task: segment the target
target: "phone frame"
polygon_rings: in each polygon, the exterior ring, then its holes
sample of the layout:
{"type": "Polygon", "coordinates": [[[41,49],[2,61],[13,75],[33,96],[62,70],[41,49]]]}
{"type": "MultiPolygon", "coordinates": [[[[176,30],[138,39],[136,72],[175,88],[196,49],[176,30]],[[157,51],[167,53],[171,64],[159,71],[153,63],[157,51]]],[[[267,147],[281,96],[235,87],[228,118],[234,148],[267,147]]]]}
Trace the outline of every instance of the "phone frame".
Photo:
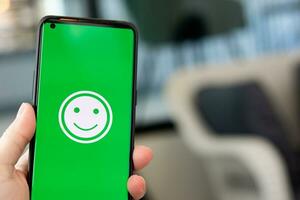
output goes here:
{"type": "MultiPolygon", "coordinates": [[[[44,16],[40,21],[38,26],[37,43],[36,61],[37,63],[34,71],[33,94],[33,98],[32,102],[36,115],[37,113],[38,96],[40,61],[42,32],[43,23],[59,23],[76,24],[106,27],[119,28],[129,29],[133,31],[134,35],[134,43],[133,66],[132,94],[131,115],[131,124],[130,145],[129,168],[129,174],[128,179],[133,173],[134,168],[133,159],[134,142],[135,128],[135,120],[137,92],[136,86],[137,74],[137,59],[138,37],[138,33],[137,29],[135,25],[131,23],[123,21],[109,20],[89,18],[84,18],[64,16],[44,16]]],[[[30,143],[29,148],[29,166],[28,183],[30,191],[30,200],[31,198],[32,185],[33,167],[34,162],[35,140],[35,135],[30,143]]],[[[133,199],[128,192],[128,200],[132,200],[133,199]]]]}

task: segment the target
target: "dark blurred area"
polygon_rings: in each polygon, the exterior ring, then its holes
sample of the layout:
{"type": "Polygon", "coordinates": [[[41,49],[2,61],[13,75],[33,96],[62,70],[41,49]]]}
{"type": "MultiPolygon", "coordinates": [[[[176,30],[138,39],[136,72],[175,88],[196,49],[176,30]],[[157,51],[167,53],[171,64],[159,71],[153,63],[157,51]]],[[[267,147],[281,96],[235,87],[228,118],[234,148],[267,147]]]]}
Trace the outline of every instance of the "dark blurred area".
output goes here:
{"type": "Polygon", "coordinates": [[[153,147],[155,157],[152,164],[142,172],[148,183],[148,192],[145,199],[150,200],[204,199],[215,200],[291,200],[300,199],[300,44],[300,0],[85,0],[0,0],[0,134],[12,120],[20,103],[24,101],[31,102],[37,26],[40,18],[45,15],[62,15],[100,18],[131,21],[137,25],[140,35],[138,58],[138,97],[136,142],[153,147]]]}

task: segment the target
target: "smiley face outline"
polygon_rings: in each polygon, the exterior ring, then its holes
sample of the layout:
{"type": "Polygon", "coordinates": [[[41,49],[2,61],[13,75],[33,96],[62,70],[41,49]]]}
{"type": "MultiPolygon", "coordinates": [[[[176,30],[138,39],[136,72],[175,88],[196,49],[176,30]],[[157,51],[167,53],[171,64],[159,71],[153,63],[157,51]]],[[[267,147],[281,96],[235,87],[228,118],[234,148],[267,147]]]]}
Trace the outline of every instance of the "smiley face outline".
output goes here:
{"type": "MultiPolygon", "coordinates": [[[[66,98],[62,103],[60,107],[58,115],[60,127],[65,135],[72,140],[79,143],[87,144],[96,142],[100,140],[107,135],[112,125],[113,117],[112,111],[111,107],[105,98],[99,94],[95,92],[91,91],[80,91],[73,93],[66,98]],[[66,125],[65,114],[66,110],[71,103],[82,97],[89,97],[95,99],[105,108],[106,114],[106,121],[105,126],[101,129],[99,133],[92,137],[81,137],[71,131],[67,124],[66,125]]],[[[73,121],[74,126],[80,130],[83,131],[88,131],[93,129],[97,127],[101,122],[99,122],[92,127],[88,128],[84,128],[74,122],[73,121]]],[[[93,113],[95,110],[94,108],[93,113]]]]}

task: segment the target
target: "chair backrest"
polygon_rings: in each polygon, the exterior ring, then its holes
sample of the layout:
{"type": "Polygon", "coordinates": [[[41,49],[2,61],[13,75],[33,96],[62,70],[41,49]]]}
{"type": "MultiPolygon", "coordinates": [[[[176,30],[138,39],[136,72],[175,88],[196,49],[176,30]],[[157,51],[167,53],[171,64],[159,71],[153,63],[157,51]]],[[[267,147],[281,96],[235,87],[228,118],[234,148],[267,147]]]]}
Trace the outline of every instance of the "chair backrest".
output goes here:
{"type": "Polygon", "coordinates": [[[249,61],[237,61],[234,63],[225,64],[222,66],[216,64],[199,68],[198,69],[182,71],[173,76],[167,87],[166,95],[172,98],[170,102],[172,107],[180,105],[185,105],[178,108],[171,108],[182,111],[182,114],[188,113],[193,115],[191,124],[197,125],[197,127],[202,137],[210,137],[214,135],[213,130],[207,125],[207,121],[195,112],[194,101],[196,95],[208,88],[215,87],[227,87],[244,84],[250,82],[254,82],[258,84],[270,99],[277,117],[283,124],[286,129],[287,137],[290,144],[296,149],[300,146],[299,128],[298,99],[296,75],[298,64],[300,61],[300,53],[297,52],[286,55],[280,55],[265,57],[257,60],[249,61]],[[177,105],[172,106],[173,102],[177,105]]]}

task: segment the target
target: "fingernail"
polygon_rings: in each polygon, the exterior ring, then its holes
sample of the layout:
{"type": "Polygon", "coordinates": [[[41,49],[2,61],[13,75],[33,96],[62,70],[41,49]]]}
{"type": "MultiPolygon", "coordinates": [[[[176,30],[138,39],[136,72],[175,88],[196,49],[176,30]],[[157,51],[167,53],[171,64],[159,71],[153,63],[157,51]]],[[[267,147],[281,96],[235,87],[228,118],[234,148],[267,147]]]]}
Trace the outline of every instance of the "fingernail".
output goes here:
{"type": "Polygon", "coordinates": [[[22,116],[23,113],[25,109],[25,103],[22,103],[19,109],[17,114],[17,118],[20,118],[18,117],[22,116]]]}

